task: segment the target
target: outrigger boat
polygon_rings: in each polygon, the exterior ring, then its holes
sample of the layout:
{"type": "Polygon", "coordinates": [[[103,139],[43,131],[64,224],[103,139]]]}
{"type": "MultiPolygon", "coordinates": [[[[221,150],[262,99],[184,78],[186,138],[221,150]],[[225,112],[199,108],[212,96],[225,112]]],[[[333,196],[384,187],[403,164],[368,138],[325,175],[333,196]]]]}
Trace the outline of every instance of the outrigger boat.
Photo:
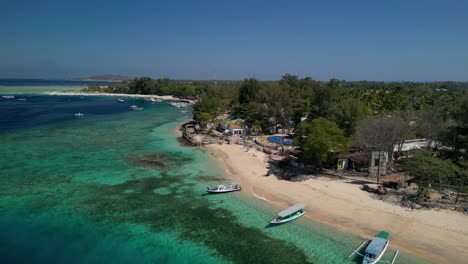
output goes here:
{"type": "Polygon", "coordinates": [[[300,217],[304,215],[306,213],[302,210],[305,206],[305,205],[301,203],[300,203],[293,206],[286,209],[287,210],[282,211],[277,214],[278,217],[271,221],[270,224],[275,225],[277,225],[285,223],[291,221],[300,217]]]}
{"type": "Polygon", "coordinates": [[[358,252],[366,242],[369,242],[369,240],[364,241],[358,248],[351,253],[350,257],[357,253],[358,255],[363,256],[363,264],[369,264],[386,263],[393,264],[395,261],[399,251],[397,250],[391,262],[387,261],[382,261],[381,259],[385,253],[388,247],[389,243],[389,233],[385,231],[380,231],[370,242],[367,247],[363,255],[358,252]]]}
{"type": "Polygon", "coordinates": [[[150,97],[151,98],[146,98],[143,100],[152,102],[154,103],[157,102],[162,102],[162,100],[158,98],[150,97]]]}
{"type": "Polygon", "coordinates": [[[210,193],[214,194],[217,193],[223,193],[236,191],[240,191],[241,189],[241,185],[238,183],[225,183],[227,184],[217,186],[212,188],[208,188],[207,186],[207,192],[210,193]]]}
{"type": "Polygon", "coordinates": [[[130,108],[131,110],[140,111],[144,109],[143,107],[139,107],[135,105],[134,105],[130,106],[130,108]]]}

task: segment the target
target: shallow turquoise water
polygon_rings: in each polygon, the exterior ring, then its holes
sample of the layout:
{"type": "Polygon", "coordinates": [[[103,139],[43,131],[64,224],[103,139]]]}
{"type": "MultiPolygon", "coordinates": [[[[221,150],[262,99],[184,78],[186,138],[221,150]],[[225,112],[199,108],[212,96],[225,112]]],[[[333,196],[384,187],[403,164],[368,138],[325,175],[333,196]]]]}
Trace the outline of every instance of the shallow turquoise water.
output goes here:
{"type": "MultiPolygon", "coordinates": [[[[103,104],[114,110],[86,115],[82,118],[71,117],[41,124],[0,132],[2,151],[0,158],[0,263],[231,263],[359,263],[361,259],[347,260],[347,254],[360,242],[360,238],[305,219],[275,228],[266,228],[266,224],[274,215],[276,210],[261,200],[255,200],[241,193],[210,196],[203,195],[206,187],[228,180],[209,154],[201,149],[181,146],[174,132],[177,124],[191,117],[165,103],[145,104],[141,101],[134,101],[145,106],[144,111],[128,111],[108,98],[94,98],[95,102],[82,102],[85,112],[92,112],[103,104]]],[[[428,263],[403,254],[399,263],[428,263]]],[[[70,100],[81,106],[78,98],[70,100]]],[[[64,100],[64,108],[72,103],[64,100]]]]}

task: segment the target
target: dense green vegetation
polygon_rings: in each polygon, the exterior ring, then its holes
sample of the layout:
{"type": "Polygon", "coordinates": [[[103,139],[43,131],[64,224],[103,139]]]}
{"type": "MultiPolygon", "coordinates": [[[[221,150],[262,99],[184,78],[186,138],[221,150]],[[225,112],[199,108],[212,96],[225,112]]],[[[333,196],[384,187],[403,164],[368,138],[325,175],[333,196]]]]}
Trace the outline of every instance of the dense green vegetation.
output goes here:
{"type": "Polygon", "coordinates": [[[435,183],[462,186],[468,183],[466,173],[468,138],[468,83],[464,82],[370,82],[366,81],[350,82],[334,79],[327,82],[315,80],[309,77],[301,78],[294,75],[286,74],[278,81],[261,81],[251,78],[240,81],[178,81],[166,79],[136,78],[127,82],[110,84],[107,88],[101,88],[97,85],[88,87],[85,91],[94,92],[114,92],[118,93],[172,95],[181,97],[196,96],[199,100],[194,106],[194,119],[205,123],[215,119],[220,113],[230,113],[233,117],[245,119],[247,125],[265,133],[276,133],[281,128],[289,132],[296,131],[299,137],[295,141],[303,151],[303,160],[319,167],[334,166],[336,154],[346,154],[347,149],[359,149],[388,151],[393,158],[393,146],[401,144],[405,139],[426,138],[434,143],[434,147],[423,154],[417,154],[404,166],[410,174],[418,177],[422,189],[435,183]],[[440,173],[425,173],[424,177],[419,174],[425,171],[435,172],[436,167],[440,168],[440,173]]]}
{"type": "Polygon", "coordinates": [[[144,77],[140,78],[135,78],[129,81],[111,83],[103,87],[101,87],[98,83],[89,86],[82,91],[86,92],[109,93],[143,94],[150,95],[172,95],[178,97],[209,95],[222,100],[225,96],[232,97],[237,96],[238,86],[239,82],[221,81],[223,82],[199,81],[178,81],[165,78],[157,79],[153,79],[149,77],[144,77]]]}
{"type": "Polygon", "coordinates": [[[360,149],[365,151],[380,150],[389,152],[390,164],[398,161],[392,159],[395,145],[401,146],[405,139],[425,138],[432,142],[432,147],[421,154],[417,153],[412,156],[402,165],[410,175],[416,176],[422,193],[430,187],[458,186],[459,190],[468,183],[466,150],[468,146],[468,83],[447,82],[425,83],[397,82],[392,83],[378,82],[347,82],[333,79],[328,82],[317,81],[308,77],[302,78],[292,75],[284,75],[280,81],[261,81],[251,78],[239,83],[237,95],[231,91],[230,96],[218,97],[214,94],[207,99],[202,98],[196,105],[194,109],[196,120],[205,110],[212,116],[220,112],[219,108],[237,117],[245,119],[247,124],[267,133],[275,133],[281,128],[296,132],[295,142],[303,151],[302,157],[305,161],[318,167],[333,167],[336,163],[337,154],[346,154],[348,149],[360,149]],[[215,109],[208,106],[217,100],[224,102],[221,107],[215,109]]]}
{"type": "Polygon", "coordinates": [[[343,132],[336,123],[323,118],[317,118],[310,122],[306,122],[298,128],[296,135],[295,143],[303,147],[303,157],[308,160],[314,161],[317,166],[322,167],[323,165],[327,165],[336,161],[336,153],[342,153],[346,151],[348,143],[343,132]]]}

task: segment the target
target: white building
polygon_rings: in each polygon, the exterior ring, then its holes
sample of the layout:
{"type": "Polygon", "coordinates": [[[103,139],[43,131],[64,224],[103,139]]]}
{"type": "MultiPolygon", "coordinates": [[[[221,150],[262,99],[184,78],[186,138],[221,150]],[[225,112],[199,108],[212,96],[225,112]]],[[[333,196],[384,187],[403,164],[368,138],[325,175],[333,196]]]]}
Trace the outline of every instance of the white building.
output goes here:
{"type": "Polygon", "coordinates": [[[424,148],[433,147],[437,146],[437,142],[428,140],[428,139],[423,138],[421,139],[417,139],[405,140],[402,145],[400,151],[400,145],[398,144],[394,145],[394,152],[399,152],[397,151],[406,152],[412,150],[424,148]]]}

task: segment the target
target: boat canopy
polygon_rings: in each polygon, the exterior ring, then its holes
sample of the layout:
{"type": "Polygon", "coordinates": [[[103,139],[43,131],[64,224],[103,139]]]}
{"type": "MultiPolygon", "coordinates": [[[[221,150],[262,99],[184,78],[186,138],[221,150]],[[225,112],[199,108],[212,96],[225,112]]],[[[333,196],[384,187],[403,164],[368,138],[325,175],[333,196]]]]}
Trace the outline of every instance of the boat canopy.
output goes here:
{"type": "Polygon", "coordinates": [[[305,206],[304,204],[300,203],[299,203],[282,211],[277,214],[280,217],[285,217],[294,213],[304,208],[305,206]]]}
{"type": "Polygon", "coordinates": [[[225,183],[227,184],[218,185],[215,187],[219,189],[222,188],[230,188],[234,187],[234,188],[239,186],[241,184],[237,183],[225,183]]]}
{"type": "Polygon", "coordinates": [[[385,231],[380,231],[377,235],[376,237],[379,237],[384,239],[387,240],[389,239],[389,233],[385,231]]]}
{"type": "Polygon", "coordinates": [[[380,255],[380,254],[384,248],[387,242],[387,240],[380,237],[375,237],[368,246],[365,252],[376,256],[380,255]]]}

